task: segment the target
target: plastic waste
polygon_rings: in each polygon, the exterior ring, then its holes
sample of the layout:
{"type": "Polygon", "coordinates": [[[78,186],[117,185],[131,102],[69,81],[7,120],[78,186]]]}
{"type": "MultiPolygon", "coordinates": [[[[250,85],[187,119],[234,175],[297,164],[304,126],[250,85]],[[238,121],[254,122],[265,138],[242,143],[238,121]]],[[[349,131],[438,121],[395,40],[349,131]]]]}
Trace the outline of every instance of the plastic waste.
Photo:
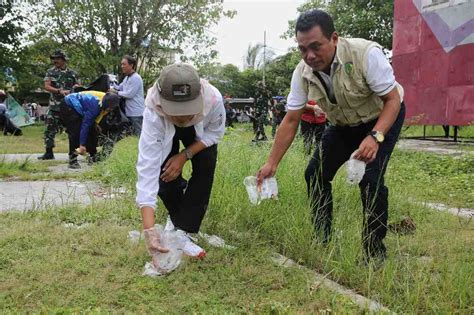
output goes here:
{"type": "Polygon", "coordinates": [[[359,184],[363,177],[365,173],[366,163],[363,161],[358,160],[354,158],[354,157],[358,150],[357,150],[352,153],[350,158],[347,163],[346,168],[347,166],[347,182],[352,185],[359,184]]]}
{"type": "Polygon", "coordinates": [[[181,262],[183,251],[182,249],[184,244],[181,235],[175,231],[165,231],[161,233],[161,243],[163,247],[170,251],[166,253],[159,253],[155,254],[153,258],[153,262],[158,272],[165,274],[169,273],[177,268],[181,262]]]}
{"type": "Polygon", "coordinates": [[[246,188],[249,198],[250,202],[255,205],[260,204],[261,200],[268,199],[278,199],[278,188],[276,178],[272,177],[264,179],[262,185],[259,187],[257,187],[257,178],[254,176],[249,176],[244,179],[244,184],[246,188]]]}
{"type": "Polygon", "coordinates": [[[236,248],[235,246],[226,244],[224,240],[218,236],[216,235],[210,235],[205,233],[199,232],[199,236],[208,242],[208,244],[214,247],[222,248],[230,250],[235,250],[236,248]]]}
{"type": "Polygon", "coordinates": [[[128,232],[128,237],[127,237],[130,242],[134,244],[138,243],[139,241],[142,236],[140,232],[136,230],[135,230],[128,232]]]}

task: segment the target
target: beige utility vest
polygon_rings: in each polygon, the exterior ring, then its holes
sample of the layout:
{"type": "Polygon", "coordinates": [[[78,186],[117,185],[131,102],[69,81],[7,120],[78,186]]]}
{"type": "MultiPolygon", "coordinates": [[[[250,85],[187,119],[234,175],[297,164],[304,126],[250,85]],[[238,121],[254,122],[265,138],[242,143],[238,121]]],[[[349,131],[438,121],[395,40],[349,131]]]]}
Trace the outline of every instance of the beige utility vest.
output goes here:
{"type": "MultiPolygon", "coordinates": [[[[309,100],[315,100],[318,104],[325,112],[330,123],[339,126],[356,126],[368,122],[377,118],[381,113],[383,106],[383,101],[369,87],[366,81],[367,54],[371,47],[378,47],[381,49],[380,45],[374,42],[363,39],[353,38],[343,38],[339,37],[335,59],[336,58],[337,65],[332,76],[333,89],[337,104],[331,102],[322,84],[311,68],[302,60],[295,69],[303,76],[304,88],[307,91],[309,100]]],[[[397,83],[398,90],[400,94],[400,99],[403,99],[403,89],[401,85],[397,83]]]]}

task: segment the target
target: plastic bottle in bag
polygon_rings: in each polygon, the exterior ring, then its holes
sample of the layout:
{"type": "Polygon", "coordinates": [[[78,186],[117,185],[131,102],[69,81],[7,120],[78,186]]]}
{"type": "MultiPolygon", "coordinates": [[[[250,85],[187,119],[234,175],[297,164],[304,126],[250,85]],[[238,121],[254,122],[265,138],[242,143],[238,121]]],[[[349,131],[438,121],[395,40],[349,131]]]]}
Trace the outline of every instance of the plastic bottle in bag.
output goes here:
{"type": "Polygon", "coordinates": [[[352,153],[350,158],[347,163],[347,182],[350,184],[359,184],[363,177],[365,173],[366,163],[363,161],[358,160],[354,158],[354,157],[358,150],[357,150],[352,153]]]}
{"type": "Polygon", "coordinates": [[[158,253],[153,257],[153,261],[157,270],[162,274],[166,274],[169,273],[178,267],[181,262],[183,251],[182,249],[183,245],[182,238],[177,232],[173,230],[174,231],[165,231],[161,233],[161,245],[170,251],[166,253],[158,253]]]}
{"type": "Polygon", "coordinates": [[[244,184],[246,188],[250,201],[252,204],[256,205],[260,204],[261,200],[268,199],[278,199],[278,188],[276,178],[272,177],[264,179],[262,183],[261,187],[257,187],[257,178],[254,176],[249,176],[244,179],[244,184]]]}

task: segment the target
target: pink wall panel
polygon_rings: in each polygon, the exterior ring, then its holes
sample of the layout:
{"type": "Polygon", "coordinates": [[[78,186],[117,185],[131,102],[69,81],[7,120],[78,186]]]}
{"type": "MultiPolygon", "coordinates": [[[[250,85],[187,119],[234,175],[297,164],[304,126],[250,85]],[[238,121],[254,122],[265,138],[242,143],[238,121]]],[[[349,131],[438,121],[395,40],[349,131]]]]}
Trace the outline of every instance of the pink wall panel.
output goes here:
{"type": "Polygon", "coordinates": [[[474,124],[474,113],[473,109],[474,99],[474,84],[469,86],[458,86],[449,88],[447,101],[448,107],[447,114],[447,118],[451,125],[457,125],[474,124]]]}
{"type": "MultiPolygon", "coordinates": [[[[395,0],[393,53],[392,62],[397,80],[405,88],[405,95],[404,100],[407,106],[407,124],[430,125],[463,125],[474,124],[474,43],[469,43],[469,34],[473,34],[472,28],[474,20],[460,20],[457,26],[446,20],[435,11],[425,11],[420,9],[423,3],[419,0],[395,0]]],[[[450,12],[457,17],[461,7],[457,6],[450,12]]]]}
{"type": "Polygon", "coordinates": [[[474,43],[469,45],[458,46],[449,53],[450,61],[448,76],[448,82],[449,86],[468,85],[474,85],[474,43]]]}

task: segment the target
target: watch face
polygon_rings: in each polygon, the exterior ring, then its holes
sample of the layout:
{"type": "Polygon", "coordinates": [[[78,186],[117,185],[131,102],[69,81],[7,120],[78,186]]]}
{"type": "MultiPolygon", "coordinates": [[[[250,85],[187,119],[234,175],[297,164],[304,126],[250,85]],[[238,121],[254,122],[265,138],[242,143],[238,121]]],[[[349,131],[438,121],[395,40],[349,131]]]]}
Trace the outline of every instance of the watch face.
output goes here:
{"type": "Polygon", "coordinates": [[[384,140],[384,135],[382,133],[378,132],[375,134],[375,137],[378,143],[379,142],[383,142],[384,140]]]}

